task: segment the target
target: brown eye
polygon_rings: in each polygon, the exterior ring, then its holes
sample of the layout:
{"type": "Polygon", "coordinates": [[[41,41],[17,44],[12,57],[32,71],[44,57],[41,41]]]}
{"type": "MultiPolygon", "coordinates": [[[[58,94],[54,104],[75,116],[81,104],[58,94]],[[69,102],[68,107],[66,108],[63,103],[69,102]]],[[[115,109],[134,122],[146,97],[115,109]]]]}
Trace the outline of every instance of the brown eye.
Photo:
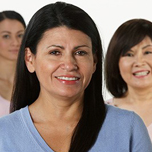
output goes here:
{"type": "Polygon", "coordinates": [[[50,54],[53,55],[60,55],[61,53],[59,51],[55,50],[56,51],[51,51],[50,54]]]}
{"type": "Polygon", "coordinates": [[[127,57],[133,57],[134,55],[135,54],[131,51],[129,51],[127,52],[121,56],[125,56],[124,57],[126,56],[127,57]]]}
{"type": "Polygon", "coordinates": [[[19,34],[18,36],[19,38],[23,38],[23,34],[19,34]]]}
{"type": "Polygon", "coordinates": [[[147,51],[143,54],[152,54],[152,52],[151,51],[147,51]]]}
{"type": "Polygon", "coordinates": [[[77,55],[83,56],[87,54],[87,52],[85,51],[78,51],[74,53],[77,55]]]}
{"type": "Polygon", "coordinates": [[[10,35],[3,35],[3,38],[8,39],[10,38],[10,35]]]}

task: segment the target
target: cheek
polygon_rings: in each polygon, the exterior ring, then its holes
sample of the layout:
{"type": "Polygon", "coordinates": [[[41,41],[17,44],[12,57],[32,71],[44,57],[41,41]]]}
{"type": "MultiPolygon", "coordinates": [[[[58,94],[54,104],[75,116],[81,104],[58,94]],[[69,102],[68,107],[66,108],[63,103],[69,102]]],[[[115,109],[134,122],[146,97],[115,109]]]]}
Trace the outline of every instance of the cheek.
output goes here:
{"type": "Polygon", "coordinates": [[[9,49],[8,44],[4,43],[5,42],[0,42],[0,54],[8,57],[10,54],[8,54],[9,52],[8,51],[9,49]]]}
{"type": "Polygon", "coordinates": [[[129,70],[131,67],[131,65],[129,61],[122,59],[120,59],[119,64],[119,68],[120,72],[123,71],[121,72],[125,71],[124,72],[129,70]]]}
{"type": "Polygon", "coordinates": [[[86,82],[87,80],[89,82],[90,81],[95,70],[95,66],[93,64],[89,64],[85,66],[84,66],[82,70],[84,70],[82,71],[86,73],[84,73],[85,75],[86,82]]]}
{"type": "Polygon", "coordinates": [[[119,70],[121,75],[125,82],[129,80],[131,78],[132,74],[132,63],[130,61],[122,59],[120,59],[119,64],[119,70]]]}
{"type": "Polygon", "coordinates": [[[7,48],[8,46],[8,44],[4,42],[1,42],[0,40],[0,48],[3,49],[7,48]]]}
{"type": "Polygon", "coordinates": [[[87,73],[93,73],[95,68],[93,67],[95,67],[95,63],[94,63],[93,59],[90,59],[86,60],[81,61],[80,65],[79,63],[80,68],[83,68],[81,69],[89,72],[87,73]]]}
{"type": "Polygon", "coordinates": [[[51,71],[51,67],[50,64],[49,64],[46,62],[37,61],[35,64],[35,70],[38,78],[43,79],[45,79],[49,74],[50,76],[51,71]]]}

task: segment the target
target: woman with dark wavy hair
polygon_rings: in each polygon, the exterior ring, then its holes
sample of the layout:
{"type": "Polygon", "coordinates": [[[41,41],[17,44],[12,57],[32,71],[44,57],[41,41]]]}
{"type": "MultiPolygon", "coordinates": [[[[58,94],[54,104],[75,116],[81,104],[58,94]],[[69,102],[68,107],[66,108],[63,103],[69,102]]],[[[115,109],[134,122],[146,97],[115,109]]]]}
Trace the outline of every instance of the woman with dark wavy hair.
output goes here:
{"type": "Polygon", "coordinates": [[[123,152],[144,152],[152,152],[152,147],[145,125],[136,114],[110,106],[105,106],[102,95],[102,47],[99,33],[94,22],[87,13],[78,7],[73,5],[61,2],[55,3],[46,5],[36,12],[30,21],[26,30],[22,43],[19,55],[15,82],[10,115],[0,119],[0,151],[6,152],[10,151],[25,152],[86,152],[123,152]]]}
{"type": "Polygon", "coordinates": [[[152,142],[152,83],[152,22],[144,19],[134,19],[127,21],[120,26],[116,31],[113,36],[110,42],[106,56],[105,67],[105,76],[106,80],[107,88],[114,97],[106,102],[110,104],[114,105],[120,108],[130,110],[136,112],[143,120],[147,128],[152,142]]]}

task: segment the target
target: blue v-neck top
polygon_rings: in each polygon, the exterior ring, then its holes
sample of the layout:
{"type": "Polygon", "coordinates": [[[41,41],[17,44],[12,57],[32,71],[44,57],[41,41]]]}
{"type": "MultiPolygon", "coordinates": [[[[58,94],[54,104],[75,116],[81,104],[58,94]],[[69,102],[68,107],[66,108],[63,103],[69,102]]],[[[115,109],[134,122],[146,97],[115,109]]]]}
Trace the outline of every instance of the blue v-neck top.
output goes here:
{"type": "MultiPolygon", "coordinates": [[[[93,147],[88,152],[152,152],[152,144],[148,135],[147,130],[143,122],[139,116],[133,112],[128,111],[124,110],[108,105],[106,105],[107,111],[106,117],[97,139],[93,147]]],[[[0,119],[0,152],[54,152],[47,144],[41,136],[35,127],[32,121],[29,111],[28,106],[21,109],[1,118],[0,119]]]]}

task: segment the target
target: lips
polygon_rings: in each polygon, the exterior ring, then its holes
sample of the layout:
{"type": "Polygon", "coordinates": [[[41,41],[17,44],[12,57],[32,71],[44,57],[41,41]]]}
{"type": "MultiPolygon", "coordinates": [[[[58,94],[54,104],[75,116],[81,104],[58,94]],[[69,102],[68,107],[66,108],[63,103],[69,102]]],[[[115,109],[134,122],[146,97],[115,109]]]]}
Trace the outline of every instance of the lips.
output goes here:
{"type": "Polygon", "coordinates": [[[13,50],[9,50],[11,51],[9,52],[18,53],[19,50],[15,49],[13,50]]]}
{"type": "Polygon", "coordinates": [[[132,74],[135,76],[145,76],[149,74],[151,72],[149,71],[144,71],[140,72],[136,72],[132,74]]]}
{"type": "Polygon", "coordinates": [[[60,76],[56,76],[57,79],[69,81],[75,81],[81,79],[77,77],[72,77],[60,76]]]}

